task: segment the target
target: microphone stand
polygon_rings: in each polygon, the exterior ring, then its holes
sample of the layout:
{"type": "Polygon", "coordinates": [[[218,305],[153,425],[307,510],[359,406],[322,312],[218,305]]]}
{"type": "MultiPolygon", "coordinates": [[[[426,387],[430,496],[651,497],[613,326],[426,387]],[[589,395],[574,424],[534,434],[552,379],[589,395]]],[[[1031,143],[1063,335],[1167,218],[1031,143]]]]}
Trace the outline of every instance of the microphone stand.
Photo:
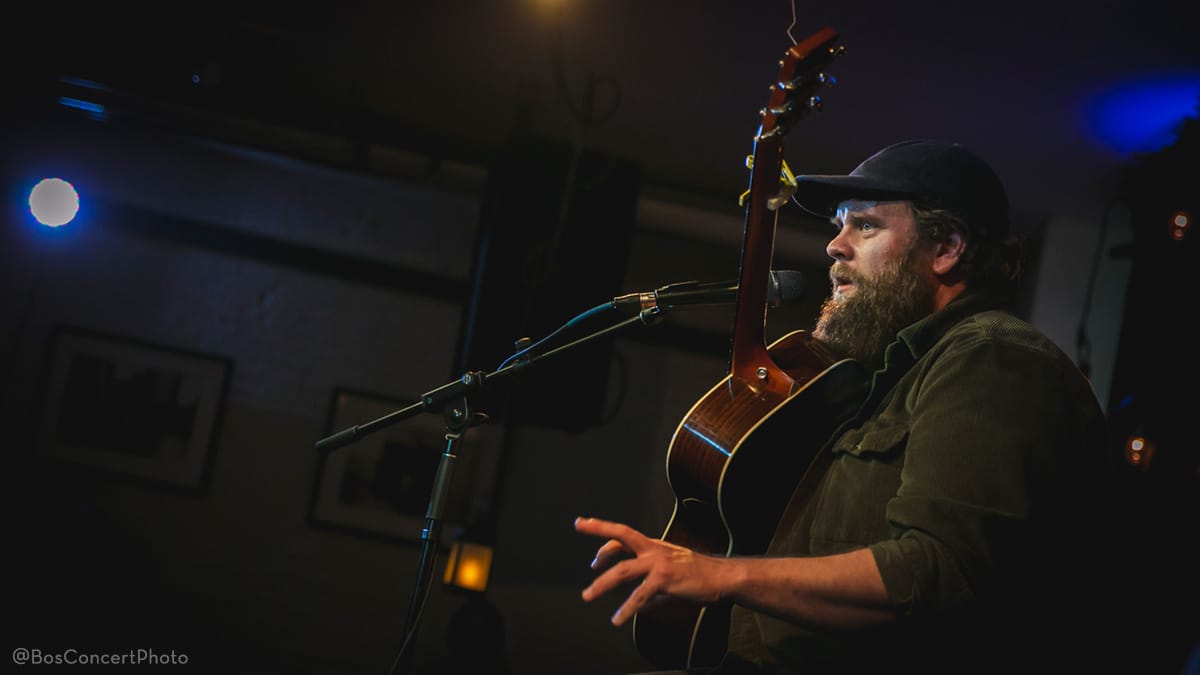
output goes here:
{"type": "Polygon", "coordinates": [[[472,412],[469,399],[471,394],[482,390],[488,382],[504,378],[552,356],[621,329],[636,322],[651,326],[661,317],[662,311],[659,307],[650,307],[616,324],[593,332],[571,342],[541,354],[523,356],[493,372],[469,371],[457,379],[427,392],[415,403],[361,425],[354,425],[317,441],[315,446],[318,451],[327,452],[354,442],[363,437],[421,413],[441,411],[444,419],[446,444],[437,469],[421,535],[421,549],[405,627],[405,636],[392,667],[391,673],[406,672],[411,658],[411,645],[415,638],[426,598],[431,587],[446,500],[461,435],[467,428],[486,422],[488,415],[472,412]]]}

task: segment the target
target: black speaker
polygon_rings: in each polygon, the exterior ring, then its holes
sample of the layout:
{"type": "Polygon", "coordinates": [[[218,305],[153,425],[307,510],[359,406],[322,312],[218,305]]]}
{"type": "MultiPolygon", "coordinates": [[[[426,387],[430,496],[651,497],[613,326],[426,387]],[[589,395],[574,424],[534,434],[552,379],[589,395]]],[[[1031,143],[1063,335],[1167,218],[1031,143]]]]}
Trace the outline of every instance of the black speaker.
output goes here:
{"type": "MultiPolygon", "coordinates": [[[[481,210],[470,301],[464,319],[459,348],[459,373],[477,369],[491,373],[515,351],[515,341],[526,337],[536,341],[552,333],[571,318],[620,294],[629,259],[641,174],[638,163],[526,133],[513,134],[491,168],[481,210]]],[[[606,336],[533,363],[516,374],[502,378],[471,399],[476,409],[498,420],[578,432],[603,422],[605,391],[612,355],[612,338],[606,336]]],[[[546,345],[550,349],[606,324],[597,316],[597,324],[588,323],[546,345]]]]}

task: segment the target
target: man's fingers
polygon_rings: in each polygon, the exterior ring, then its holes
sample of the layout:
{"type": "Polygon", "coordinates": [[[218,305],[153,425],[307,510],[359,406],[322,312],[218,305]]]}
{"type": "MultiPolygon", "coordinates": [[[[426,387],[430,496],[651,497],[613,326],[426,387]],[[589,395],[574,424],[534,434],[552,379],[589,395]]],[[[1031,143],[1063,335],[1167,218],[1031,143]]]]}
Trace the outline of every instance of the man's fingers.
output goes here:
{"type": "Polygon", "coordinates": [[[589,566],[593,569],[603,569],[622,556],[629,553],[622,543],[616,540],[610,540],[598,549],[596,556],[589,566]]]}
{"type": "Polygon", "coordinates": [[[648,573],[648,566],[646,562],[638,558],[630,558],[616,564],[595,578],[589,586],[582,591],[582,596],[585,601],[590,601],[595,598],[605,594],[626,583],[640,579],[648,573]]]}
{"type": "Polygon", "coordinates": [[[642,543],[649,539],[636,530],[624,524],[593,518],[578,517],[574,524],[577,531],[584,534],[602,537],[618,541],[630,552],[636,554],[642,547],[642,543]]]}
{"type": "Polygon", "coordinates": [[[624,624],[632,617],[650,604],[658,593],[648,584],[649,578],[637,586],[627,599],[618,609],[611,618],[613,626],[620,626],[624,624]]]}
{"type": "Polygon", "coordinates": [[[574,523],[576,530],[585,534],[606,537],[614,539],[621,539],[636,531],[624,524],[590,517],[577,517],[574,523]]]}
{"type": "Polygon", "coordinates": [[[647,585],[645,578],[651,569],[654,547],[663,543],[653,540],[625,524],[597,519],[580,517],[575,520],[575,529],[584,534],[609,538],[607,542],[599,548],[591,565],[593,569],[609,568],[598,576],[580,593],[584,601],[590,601],[607,593],[626,583],[643,580],[612,618],[614,625],[621,625],[631,617],[658,592],[647,585]],[[617,560],[622,556],[635,556],[617,560]]]}

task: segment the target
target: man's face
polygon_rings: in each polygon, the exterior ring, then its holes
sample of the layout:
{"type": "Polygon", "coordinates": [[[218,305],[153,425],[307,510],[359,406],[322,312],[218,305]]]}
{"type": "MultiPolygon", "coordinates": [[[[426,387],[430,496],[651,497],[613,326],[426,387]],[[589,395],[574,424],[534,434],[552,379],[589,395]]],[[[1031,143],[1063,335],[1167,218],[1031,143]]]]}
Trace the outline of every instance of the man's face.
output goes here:
{"type": "Polygon", "coordinates": [[[833,221],[840,231],[827,245],[827,252],[835,260],[830,269],[832,293],[823,305],[814,335],[848,357],[867,362],[875,360],[899,330],[934,311],[935,278],[930,267],[931,249],[920,245],[916,221],[908,202],[855,202],[842,203],[833,221]]]}

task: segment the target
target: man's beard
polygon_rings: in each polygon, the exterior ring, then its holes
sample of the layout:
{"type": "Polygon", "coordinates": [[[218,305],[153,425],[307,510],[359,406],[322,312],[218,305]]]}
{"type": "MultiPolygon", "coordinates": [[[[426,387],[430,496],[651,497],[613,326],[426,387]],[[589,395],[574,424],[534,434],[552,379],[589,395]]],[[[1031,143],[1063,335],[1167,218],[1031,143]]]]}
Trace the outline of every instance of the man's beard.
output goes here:
{"type": "Polygon", "coordinates": [[[847,278],[854,283],[854,291],[842,297],[832,296],[824,301],[813,335],[844,356],[869,364],[879,364],[886,348],[900,330],[931,313],[934,308],[934,284],[917,269],[923,252],[915,246],[909,249],[902,258],[888,265],[875,278],[865,278],[838,261],[831,268],[831,275],[847,278]]]}

